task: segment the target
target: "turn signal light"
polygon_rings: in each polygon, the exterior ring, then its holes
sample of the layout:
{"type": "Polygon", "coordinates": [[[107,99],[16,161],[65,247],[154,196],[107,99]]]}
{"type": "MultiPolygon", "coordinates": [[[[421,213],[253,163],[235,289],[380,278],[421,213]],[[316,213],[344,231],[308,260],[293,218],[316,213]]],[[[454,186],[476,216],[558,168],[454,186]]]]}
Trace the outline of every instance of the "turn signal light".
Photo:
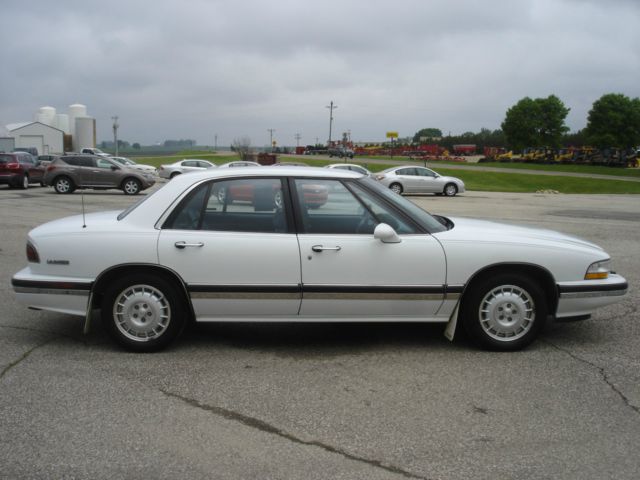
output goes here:
{"type": "Polygon", "coordinates": [[[586,273],[584,278],[587,280],[594,280],[607,279],[611,270],[610,260],[603,260],[605,261],[596,262],[590,265],[586,273]]]}

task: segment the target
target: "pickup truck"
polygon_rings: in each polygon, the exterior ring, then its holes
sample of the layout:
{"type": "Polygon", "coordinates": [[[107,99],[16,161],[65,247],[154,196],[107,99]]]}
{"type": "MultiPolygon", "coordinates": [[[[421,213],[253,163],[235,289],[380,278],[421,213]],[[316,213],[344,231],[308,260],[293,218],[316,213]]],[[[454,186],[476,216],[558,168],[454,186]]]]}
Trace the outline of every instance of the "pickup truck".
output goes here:
{"type": "Polygon", "coordinates": [[[332,148],[328,149],[328,153],[329,157],[333,157],[335,156],[340,158],[344,158],[347,157],[352,159],[354,156],[354,151],[348,148],[340,147],[335,147],[337,148],[332,148]]]}

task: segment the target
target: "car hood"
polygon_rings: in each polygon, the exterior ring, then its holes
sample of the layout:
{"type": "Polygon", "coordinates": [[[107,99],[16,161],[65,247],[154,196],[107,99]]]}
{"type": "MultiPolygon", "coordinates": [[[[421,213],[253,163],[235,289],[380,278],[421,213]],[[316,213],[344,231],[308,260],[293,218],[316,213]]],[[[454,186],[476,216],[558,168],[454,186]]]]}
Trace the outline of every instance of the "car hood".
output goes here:
{"type": "Polygon", "coordinates": [[[575,249],[579,248],[602,251],[602,248],[595,244],[582,239],[558,232],[552,230],[473,219],[458,217],[449,217],[455,226],[451,229],[434,235],[444,242],[451,241],[465,241],[475,243],[481,243],[488,242],[492,243],[532,245],[575,249]]]}

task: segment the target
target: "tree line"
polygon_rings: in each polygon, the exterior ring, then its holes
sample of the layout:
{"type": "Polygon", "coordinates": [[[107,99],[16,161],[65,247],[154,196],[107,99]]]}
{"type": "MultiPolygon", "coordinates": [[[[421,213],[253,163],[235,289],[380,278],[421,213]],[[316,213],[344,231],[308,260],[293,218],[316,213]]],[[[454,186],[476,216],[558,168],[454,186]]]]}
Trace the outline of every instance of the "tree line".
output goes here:
{"type": "Polygon", "coordinates": [[[469,132],[453,136],[443,136],[441,130],[434,128],[427,128],[419,130],[412,139],[414,143],[437,143],[450,149],[456,144],[476,144],[480,150],[485,146],[502,147],[506,146],[516,152],[528,147],[592,146],[603,149],[614,147],[625,149],[636,148],[640,145],[640,99],[628,97],[622,94],[611,93],[604,95],[594,102],[588,115],[586,128],[570,134],[565,121],[570,110],[556,95],[551,95],[546,98],[535,98],[525,97],[507,110],[501,129],[493,130],[482,128],[480,132],[469,132]]]}

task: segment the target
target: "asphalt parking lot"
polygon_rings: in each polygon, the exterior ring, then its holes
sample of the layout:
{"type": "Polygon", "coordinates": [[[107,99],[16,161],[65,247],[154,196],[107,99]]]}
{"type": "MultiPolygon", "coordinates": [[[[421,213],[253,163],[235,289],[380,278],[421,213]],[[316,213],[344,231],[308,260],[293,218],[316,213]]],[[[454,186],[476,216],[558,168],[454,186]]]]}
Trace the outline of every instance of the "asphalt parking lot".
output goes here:
{"type": "MultiPolygon", "coordinates": [[[[31,188],[25,191],[0,188],[2,234],[0,244],[0,292],[3,311],[0,321],[0,478],[383,479],[540,479],[637,479],[640,474],[640,294],[640,197],[628,195],[581,195],[468,193],[455,197],[414,196],[410,198],[430,212],[453,216],[469,216],[560,230],[599,243],[613,256],[615,269],[629,280],[630,292],[621,303],[600,310],[590,321],[550,325],[538,341],[521,353],[482,352],[463,342],[449,343],[438,325],[224,324],[191,327],[167,352],[145,355],[125,353],[112,344],[98,324],[84,337],[81,318],[28,310],[14,301],[10,277],[26,264],[24,248],[27,231],[46,220],[81,213],[81,194],[57,195],[49,188],[31,188]]],[[[138,199],[117,191],[85,193],[86,211],[122,209],[138,199]]]]}

